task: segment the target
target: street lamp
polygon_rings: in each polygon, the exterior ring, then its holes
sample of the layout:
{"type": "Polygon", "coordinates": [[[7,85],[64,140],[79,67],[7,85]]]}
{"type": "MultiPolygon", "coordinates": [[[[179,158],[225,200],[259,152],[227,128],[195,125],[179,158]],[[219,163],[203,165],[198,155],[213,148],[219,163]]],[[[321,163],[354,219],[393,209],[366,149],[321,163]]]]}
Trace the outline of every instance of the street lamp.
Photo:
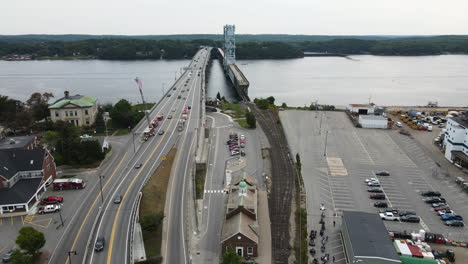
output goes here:
{"type": "Polygon", "coordinates": [[[326,156],[327,143],[328,131],[327,129],[326,134],[325,141],[324,156],[326,156]]]}
{"type": "Polygon", "coordinates": [[[77,252],[75,251],[68,251],[68,255],[70,264],[72,264],[71,259],[71,255],[77,255],[77,252]]]}
{"type": "Polygon", "coordinates": [[[103,175],[99,175],[100,188],[100,192],[102,204],[103,204],[103,200],[102,185],[102,178],[106,177],[103,175]]]}

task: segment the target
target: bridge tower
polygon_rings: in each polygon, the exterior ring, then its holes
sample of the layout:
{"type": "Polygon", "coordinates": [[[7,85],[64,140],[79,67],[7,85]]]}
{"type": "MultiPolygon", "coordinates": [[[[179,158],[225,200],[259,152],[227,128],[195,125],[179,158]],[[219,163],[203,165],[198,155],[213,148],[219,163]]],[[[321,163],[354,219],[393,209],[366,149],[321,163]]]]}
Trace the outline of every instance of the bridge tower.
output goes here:
{"type": "Polygon", "coordinates": [[[228,65],[231,64],[235,64],[235,25],[225,25],[224,28],[224,54],[225,56],[223,64],[224,65],[224,69],[227,70],[228,65]]]}

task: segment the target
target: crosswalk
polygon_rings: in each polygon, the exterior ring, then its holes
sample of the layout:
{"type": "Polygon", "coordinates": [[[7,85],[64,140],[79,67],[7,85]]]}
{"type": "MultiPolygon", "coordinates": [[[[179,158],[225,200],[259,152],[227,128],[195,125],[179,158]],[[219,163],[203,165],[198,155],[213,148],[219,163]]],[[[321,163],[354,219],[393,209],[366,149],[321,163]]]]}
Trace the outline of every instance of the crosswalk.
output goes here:
{"type": "Polygon", "coordinates": [[[206,190],[205,188],[204,193],[211,194],[226,194],[226,191],[224,190],[206,190]]]}

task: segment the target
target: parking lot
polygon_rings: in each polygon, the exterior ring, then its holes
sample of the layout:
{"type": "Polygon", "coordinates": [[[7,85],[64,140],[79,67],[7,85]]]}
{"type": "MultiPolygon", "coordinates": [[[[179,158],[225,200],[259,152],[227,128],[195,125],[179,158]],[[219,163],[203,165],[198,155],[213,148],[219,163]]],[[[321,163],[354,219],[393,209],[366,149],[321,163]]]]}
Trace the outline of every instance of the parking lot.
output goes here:
{"type": "MultiPolygon", "coordinates": [[[[327,208],[327,217],[337,222],[342,211],[349,210],[372,212],[379,211],[373,205],[376,200],[369,199],[368,186],[363,182],[368,178],[379,178],[388,206],[398,209],[415,211],[421,218],[421,223],[385,222],[389,230],[410,232],[423,229],[458,240],[468,241],[467,227],[449,227],[444,224],[430,206],[422,201],[421,191],[439,190],[454,211],[467,219],[468,198],[451,178],[447,178],[437,165],[420,145],[411,138],[400,134],[395,130],[357,129],[351,123],[344,112],[322,112],[289,110],[279,112],[286,133],[292,154],[300,153],[301,157],[304,182],[307,193],[308,223],[310,229],[317,229],[320,212],[318,208],[320,203],[324,203],[327,208]],[[376,176],[375,171],[390,171],[391,176],[376,176]]],[[[341,253],[338,247],[336,254],[341,253]]]]}

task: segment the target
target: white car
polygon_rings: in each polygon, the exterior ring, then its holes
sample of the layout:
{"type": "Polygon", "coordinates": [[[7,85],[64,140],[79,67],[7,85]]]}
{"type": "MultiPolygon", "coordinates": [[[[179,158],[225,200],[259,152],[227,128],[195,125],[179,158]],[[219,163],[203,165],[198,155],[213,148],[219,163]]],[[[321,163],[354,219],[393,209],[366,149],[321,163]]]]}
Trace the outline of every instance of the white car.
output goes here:
{"type": "Polygon", "coordinates": [[[396,122],[396,126],[398,127],[402,127],[402,123],[400,122],[396,122]]]}
{"type": "Polygon", "coordinates": [[[38,214],[51,213],[55,212],[60,210],[61,206],[56,204],[52,204],[54,205],[47,205],[39,208],[38,213],[38,214]]]}
{"type": "Polygon", "coordinates": [[[245,135],[240,135],[240,140],[245,140],[245,135]]]}
{"type": "Polygon", "coordinates": [[[373,187],[379,187],[380,186],[380,182],[376,181],[371,181],[367,183],[368,186],[373,187]]]}
{"type": "Polygon", "coordinates": [[[380,181],[376,178],[369,178],[365,180],[366,183],[373,182],[378,182],[380,181]]]}
{"type": "Polygon", "coordinates": [[[382,220],[393,221],[399,221],[400,219],[400,217],[395,215],[391,212],[387,212],[383,213],[380,213],[379,215],[382,220]]]}

